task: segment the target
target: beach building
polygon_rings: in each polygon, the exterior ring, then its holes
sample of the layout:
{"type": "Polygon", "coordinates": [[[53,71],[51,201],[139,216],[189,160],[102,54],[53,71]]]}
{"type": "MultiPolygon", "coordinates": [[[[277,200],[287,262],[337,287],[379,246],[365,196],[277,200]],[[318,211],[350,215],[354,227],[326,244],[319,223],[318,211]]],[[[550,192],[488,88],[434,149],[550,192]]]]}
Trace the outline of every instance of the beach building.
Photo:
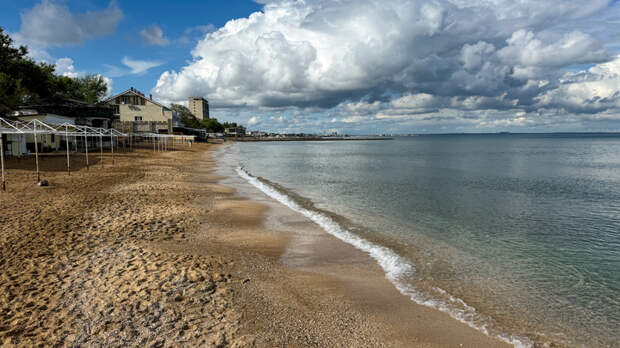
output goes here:
{"type": "Polygon", "coordinates": [[[250,136],[257,137],[264,137],[268,135],[266,132],[262,131],[251,131],[250,134],[250,136]]]}
{"type": "Polygon", "coordinates": [[[245,127],[241,126],[236,126],[238,127],[230,127],[225,129],[225,135],[231,137],[242,137],[246,135],[246,131],[245,127]]]}
{"type": "Polygon", "coordinates": [[[192,135],[196,137],[194,138],[198,141],[206,141],[208,136],[208,132],[204,129],[200,129],[187,127],[181,126],[183,127],[175,127],[177,126],[173,127],[173,131],[175,134],[192,135]]]}
{"type": "MultiPolygon", "coordinates": [[[[37,119],[36,120],[49,124],[66,124],[88,126],[100,128],[110,128],[113,120],[112,109],[106,106],[90,104],[76,100],[59,98],[55,99],[44,100],[36,104],[31,104],[20,106],[14,111],[7,115],[7,119],[17,120],[27,122],[37,119]]],[[[35,143],[33,134],[3,134],[6,156],[24,156],[35,150],[35,143]]],[[[39,136],[38,145],[39,152],[45,152],[63,149],[67,146],[64,137],[51,134],[43,134],[39,136]]],[[[81,138],[71,144],[81,143],[78,146],[83,146],[81,138]]],[[[89,143],[89,147],[94,146],[89,143]]]]}
{"type": "Polygon", "coordinates": [[[103,101],[112,106],[113,114],[116,118],[112,127],[122,132],[136,133],[141,132],[164,133],[172,133],[173,127],[180,126],[180,120],[177,114],[173,110],[159,102],[153,100],[152,95],[147,96],[132,87],[130,89],[108,98],[103,101]]]}
{"type": "Polygon", "coordinates": [[[188,107],[192,114],[199,120],[210,119],[209,109],[209,105],[207,100],[201,97],[190,97],[188,103],[188,107]]]}

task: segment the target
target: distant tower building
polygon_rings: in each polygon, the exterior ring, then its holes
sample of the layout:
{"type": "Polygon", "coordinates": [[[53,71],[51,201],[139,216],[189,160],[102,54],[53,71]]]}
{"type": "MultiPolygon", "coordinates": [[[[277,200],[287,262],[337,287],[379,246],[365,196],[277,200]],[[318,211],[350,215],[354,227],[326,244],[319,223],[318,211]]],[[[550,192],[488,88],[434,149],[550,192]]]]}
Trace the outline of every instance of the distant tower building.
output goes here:
{"type": "Polygon", "coordinates": [[[189,109],[195,117],[200,120],[205,119],[210,119],[208,101],[201,97],[189,97],[189,109]]]}

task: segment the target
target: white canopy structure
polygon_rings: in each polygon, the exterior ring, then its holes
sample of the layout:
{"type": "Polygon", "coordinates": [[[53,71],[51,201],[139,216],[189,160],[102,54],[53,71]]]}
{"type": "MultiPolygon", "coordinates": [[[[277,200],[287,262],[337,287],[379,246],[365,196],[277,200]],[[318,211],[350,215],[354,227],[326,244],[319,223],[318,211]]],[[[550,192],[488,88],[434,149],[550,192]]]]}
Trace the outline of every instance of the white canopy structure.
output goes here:
{"type": "Polygon", "coordinates": [[[70,176],[69,138],[73,136],[76,140],[79,136],[84,138],[84,146],[86,158],[86,167],[88,171],[88,137],[99,137],[100,142],[101,162],[103,167],[103,137],[109,137],[112,157],[112,164],[114,164],[114,139],[124,138],[128,138],[130,147],[132,147],[132,139],[141,138],[151,139],[153,144],[153,150],[167,150],[169,144],[169,140],[172,139],[172,145],[174,148],[174,140],[181,140],[184,142],[195,140],[195,136],[164,134],[150,133],[122,133],[114,129],[107,129],[66,123],[58,124],[53,124],[42,122],[36,119],[29,121],[8,120],[0,117],[0,157],[2,177],[2,189],[6,191],[6,185],[4,161],[4,147],[2,137],[5,134],[33,135],[35,143],[35,158],[37,177],[37,182],[40,181],[38,146],[37,135],[50,134],[64,136],[66,143],[67,165],[67,170],[70,176]]]}

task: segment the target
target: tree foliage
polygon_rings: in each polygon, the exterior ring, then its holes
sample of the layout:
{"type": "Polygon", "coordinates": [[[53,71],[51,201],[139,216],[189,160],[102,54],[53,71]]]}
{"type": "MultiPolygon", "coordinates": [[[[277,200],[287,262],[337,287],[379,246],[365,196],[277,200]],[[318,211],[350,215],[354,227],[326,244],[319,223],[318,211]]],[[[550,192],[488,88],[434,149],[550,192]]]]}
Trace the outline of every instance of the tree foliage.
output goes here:
{"type": "Polygon", "coordinates": [[[202,120],[201,123],[202,127],[206,129],[208,132],[213,133],[220,133],[224,131],[224,129],[223,125],[219,123],[217,119],[213,118],[209,118],[209,119],[202,120]]]}
{"type": "Polygon", "coordinates": [[[171,104],[171,110],[176,111],[179,116],[181,121],[186,127],[193,128],[201,128],[200,122],[191,112],[188,108],[182,105],[178,104],[171,104]]]}
{"type": "Polygon", "coordinates": [[[199,120],[194,116],[188,108],[182,105],[178,104],[172,104],[171,107],[172,110],[176,111],[179,116],[181,121],[186,127],[193,128],[201,128],[206,130],[211,133],[220,133],[224,131],[224,126],[218,122],[218,120],[214,118],[199,120]]]}
{"type": "Polygon", "coordinates": [[[222,124],[223,128],[234,128],[238,127],[238,126],[236,122],[228,123],[230,122],[225,122],[222,124]]]}
{"type": "Polygon", "coordinates": [[[0,114],[6,113],[21,105],[39,102],[44,99],[61,98],[68,98],[91,103],[97,103],[107,93],[107,85],[101,75],[87,75],[83,77],[76,78],[54,75],[55,66],[51,64],[37,63],[27,56],[28,51],[26,46],[14,47],[12,39],[0,27],[0,114]]]}
{"type": "Polygon", "coordinates": [[[90,74],[82,77],[72,78],[64,76],[53,76],[52,79],[53,87],[55,94],[65,98],[83,101],[93,104],[101,100],[107,94],[107,85],[104,79],[101,75],[94,75],[90,74]]]}

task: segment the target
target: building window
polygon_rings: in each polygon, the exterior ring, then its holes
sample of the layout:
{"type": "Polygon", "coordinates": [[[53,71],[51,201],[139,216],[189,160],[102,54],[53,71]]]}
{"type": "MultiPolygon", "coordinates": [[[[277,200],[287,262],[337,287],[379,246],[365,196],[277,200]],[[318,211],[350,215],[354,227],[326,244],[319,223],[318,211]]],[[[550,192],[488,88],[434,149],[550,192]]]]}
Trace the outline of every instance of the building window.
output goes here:
{"type": "Polygon", "coordinates": [[[142,121],[142,116],[135,116],[135,121],[142,121]]]}

